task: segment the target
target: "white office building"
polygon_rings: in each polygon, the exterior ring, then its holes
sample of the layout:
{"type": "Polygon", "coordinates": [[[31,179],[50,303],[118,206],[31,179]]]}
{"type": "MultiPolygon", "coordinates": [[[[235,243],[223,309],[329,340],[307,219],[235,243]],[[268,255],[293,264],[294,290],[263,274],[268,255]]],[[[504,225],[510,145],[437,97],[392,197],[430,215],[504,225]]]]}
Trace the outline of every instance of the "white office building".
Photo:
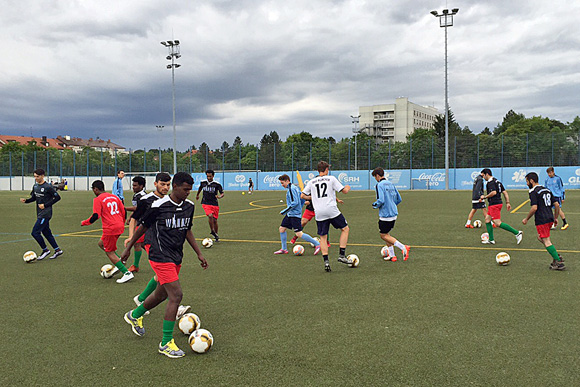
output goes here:
{"type": "Polygon", "coordinates": [[[436,108],[428,106],[422,106],[411,102],[405,97],[400,97],[392,104],[387,104],[359,107],[359,115],[360,113],[359,125],[360,131],[369,135],[375,137],[377,143],[395,142],[405,142],[407,135],[411,134],[414,130],[419,128],[432,129],[437,115],[441,114],[436,108]]]}

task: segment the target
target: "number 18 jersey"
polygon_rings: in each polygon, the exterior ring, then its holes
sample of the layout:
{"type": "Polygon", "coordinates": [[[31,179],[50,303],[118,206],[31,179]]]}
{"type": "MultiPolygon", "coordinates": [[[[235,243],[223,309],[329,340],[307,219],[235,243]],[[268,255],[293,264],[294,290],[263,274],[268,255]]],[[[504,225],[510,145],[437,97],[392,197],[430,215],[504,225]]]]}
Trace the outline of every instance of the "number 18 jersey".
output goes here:
{"type": "Polygon", "coordinates": [[[553,214],[551,208],[557,200],[552,194],[550,190],[540,185],[536,185],[535,187],[529,190],[530,205],[532,206],[536,205],[537,209],[535,213],[535,224],[538,225],[546,224],[554,222],[553,214]]]}
{"type": "Polygon", "coordinates": [[[336,192],[340,192],[344,187],[335,176],[325,175],[327,176],[319,176],[309,181],[303,191],[304,194],[311,196],[315,214],[315,218],[317,221],[321,221],[334,218],[341,214],[336,202],[336,192]]]}

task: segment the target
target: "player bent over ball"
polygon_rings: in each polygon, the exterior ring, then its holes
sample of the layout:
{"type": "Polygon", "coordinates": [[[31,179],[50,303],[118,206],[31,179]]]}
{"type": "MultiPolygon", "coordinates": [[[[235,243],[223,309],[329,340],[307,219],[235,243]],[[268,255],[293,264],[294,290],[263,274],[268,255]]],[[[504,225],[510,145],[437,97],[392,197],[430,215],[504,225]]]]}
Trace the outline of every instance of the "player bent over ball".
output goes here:
{"type": "Polygon", "coordinates": [[[96,197],[93,200],[93,213],[91,217],[81,222],[81,226],[87,226],[93,223],[101,217],[102,223],[103,233],[98,245],[105,253],[114,266],[124,274],[115,282],[119,283],[126,283],[134,278],[133,273],[128,270],[117,254],[117,240],[124,231],[125,221],[125,209],[123,204],[117,196],[106,192],[104,184],[101,180],[95,180],[92,184],[92,190],[96,197]]]}
{"type": "Polygon", "coordinates": [[[389,234],[394,227],[398,214],[397,204],[401,203],[402,199],[398,191],[394,185],[384,177],[384,170],[380,167],[373,170],[372,175],[378,183],[376,186],[376,193],[377,199],[372,205],[374,209],[379,209],[379,225],[380,237],[385,241],[389,254],[385,256],[385,260],[389,260],[395,262],[397,259],[394,249],[394,245],[403,252],[403,260],[406,261],[409,257],[409,252],[410,246],[404,245],[395,238],[389,234]]]}
{"type": "Polygon", "coordinates": [[[557,224],[559,205],[558,198],[553,196],[550,190],[538,184],[538,176],[535,172],[531,172],[526,175],[526,183],[530,189],[529,194],[531,208],[527,216],[521,221],[525,225],[532,216],[534,215],[536,227],[538,234],[538,239],[544,246],[553,259],[549,269],[561,271],[566,269],[563,260],[551,242],[550,237],[550,230],[553,224],[557,224]],[[555,214],[553,215],[551,209],[553,205],[555,209],[555,214]]]}
{"type": "Polygon", "coordinates": [[[186,239],[196,253],[203,269],[207,269],[208,265],[199,247],[191,230],[193,221],[194,203],[186,199],[192,190],[193,179],[188,173],[179,172],[173,177],[171,194],[154,202],[143,218],[143,225],[138,228],[125,249],[121,257],[126,260],[130,254],[130,250],[133,245],[146,230],[150,229],[154,230],[156,237],[152,242],[149,252],[149,261],[158,278],[158,285],[153,293],[145,299],[143,303],[135,309],[126,313],[124,319],[129,324],[136,335],[143,336],[145,332],[143,325],[143,315],[167,299],[163,325],[163,336],[158,348],[158,352],[171,358],[183,357],[185,353],[175,345],[173,337],[177,311],[183,295],[179,279],[179,274],[183,257],[183,245],[186,239]]]}
{"type": "Polygon", "coordinates": [[[290,182],[290,178],[287,174],[283,174],[279,178],[281,185],[288,190],[286,196],[287,207],[279,213],[285,215],[279,228],[281,243],[281,249],[273,253],[276,254],[288,254],[287,245],[287,228],[292,229],[295,233],[296,237],[301,238],[315,246],[314,256],[320,252],[320,243],[309,235],[310,234],[303,233],[301,224],[302,206],[300,189],[295,185],[290,182]]]}

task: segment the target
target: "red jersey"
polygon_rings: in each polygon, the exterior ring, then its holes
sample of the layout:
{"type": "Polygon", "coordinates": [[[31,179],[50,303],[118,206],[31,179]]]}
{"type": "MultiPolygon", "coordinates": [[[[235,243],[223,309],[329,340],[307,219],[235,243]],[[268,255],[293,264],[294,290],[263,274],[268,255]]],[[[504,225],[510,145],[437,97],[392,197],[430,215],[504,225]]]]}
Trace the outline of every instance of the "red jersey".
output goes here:
{"type": "Polygon", "coordinates": [[[103,235],[119,235],[123,234],[125,226],[125,209],[123,204],[117,196],[110,193],[103,193],[93,199],[93,213],[97,214],[102,220],[103,235]]]}

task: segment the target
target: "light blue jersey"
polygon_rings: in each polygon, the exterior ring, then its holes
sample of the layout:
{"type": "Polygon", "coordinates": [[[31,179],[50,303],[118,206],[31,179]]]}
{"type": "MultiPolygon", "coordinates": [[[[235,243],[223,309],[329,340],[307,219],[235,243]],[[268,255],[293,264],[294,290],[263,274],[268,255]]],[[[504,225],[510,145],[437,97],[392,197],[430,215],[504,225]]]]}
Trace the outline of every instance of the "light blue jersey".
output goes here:
{"type": "Polygon", "coordinates": [[[552,193],[553,196],[559,198],[563,200],[565,199],[565,191],[562,179],[558,176],[554,174],[554,177],[548,177],[545,181],[545,182],[544,186],[549,189],[552,193]]]}
{"type": "Polygon", "coordinates": [[[374,209],[379,209],[379,220],[388,221],[396,220],[398,214],[397,205],[403,200],[395,186],[385,178],[384,178],[375,186],[377,199],[372,205],[374,209]]]}
{"type": "Polygon", "coordinates": [[[287,207],[279,213],[289,216],[287,217],[293,217],[302,218],[302,210],[303,202],[300,197],[301,193],[300,188],[294,184],[290,183],[287,188],[286,200],[287,202],[287,207]]]}

